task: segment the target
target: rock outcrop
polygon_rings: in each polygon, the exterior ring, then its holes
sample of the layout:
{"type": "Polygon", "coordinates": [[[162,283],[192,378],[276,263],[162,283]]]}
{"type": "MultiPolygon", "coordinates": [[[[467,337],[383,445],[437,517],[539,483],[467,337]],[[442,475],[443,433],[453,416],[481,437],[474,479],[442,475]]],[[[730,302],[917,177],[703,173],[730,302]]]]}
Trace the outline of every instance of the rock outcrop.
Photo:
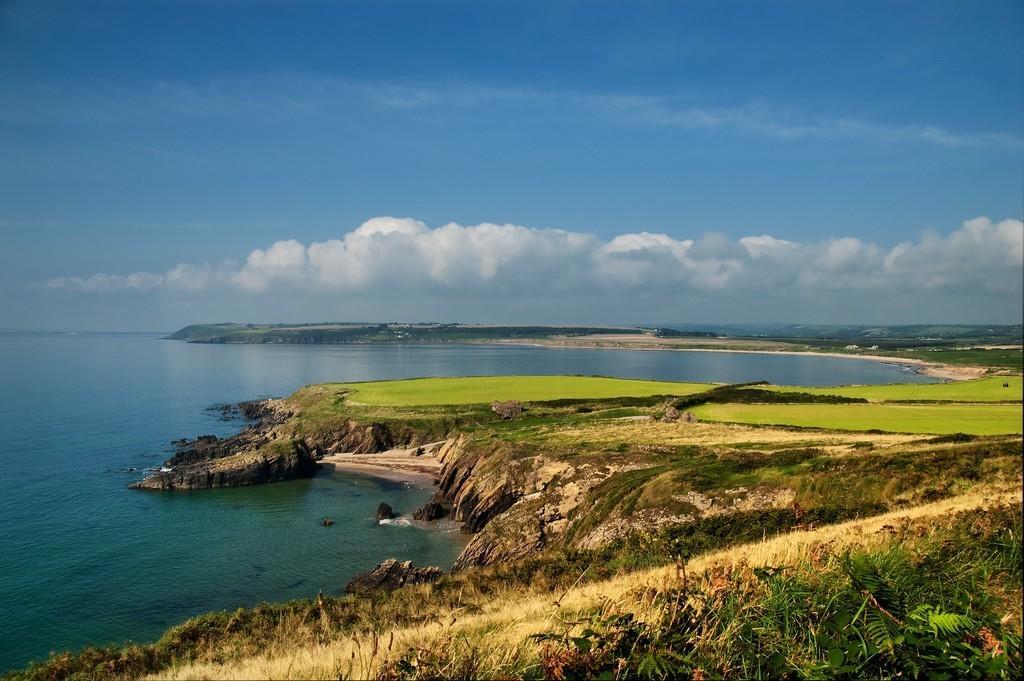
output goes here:
{"type": "Polygon", "coordinates": [[[136,489],[162,490],[244,486],[312,476],[318,468],[314,454],[303,441],[280,437],[275,430],[293,414],[279,400],[262,400],[241,403],[238,408],[245,417],[256,421],[236,435],[225,438],[208,435],[174,441],[177,452],[165,461],[161,469],[131,486],[136,489]]]}
{"type": "Polygon", "coordinates": [[[164,466],[169,469],[155,473],[132,485],[136,489],[163,490],[246,486],[307,477],[311,477],[319,466],[312,454],[301,440],[294,440],[251,451],[247,451],[218,458],[179,465],[164,466]]]}
{"type": "Polygon", "coordinates": [[[366,454],[387,451],[403,443],[407,436],[399,439],[386,424],[378,423],[362,424],[349,419],[341,423],[337,428],[317,434],[309,443],[311,447],[324,454],[339,453],[344,452],[366,454]]]}
{"type": "Polygon", "coordinates": [[[245,419],[250,420],[259,420],[276,417],[280,414],[280,402],[273,400],[264,400],[255,400],[245,401],[238,404],[238,410],[245,419]]]}
{"type": "Polygon", "coordinates": [[[450,515],[456,520],[462,522],[463,531],[473,533],[480,531],[491,519],[511,507],[521,495],[521,487],[509,471],[495,477],[490,471],[486,475],[477,465],[491,453],[486,450],[468,447],[466,436],[460,436],[446,441],[436,454],[442,463],[442,471],[438,481],[438,488],[431,500],[414,514],[414,518],[420,520],[433,520],[450,515]]]}
{"type": "Polygon", "coordinates": [[[522,414],[523,408],[520,402],[516,400],[508,401],[495,401],[491,403],[491,410],[505,420],[510,420],[522,414]]]}
{"type": "Polygon", "coordinates": [[[421,521],[432,521],[444,518],[449,514],[448,509],[443,505],[437,501],[430,501],[422,507],[414,512],[413,519],[421,521]]]}
{"type": "Polygon", "coordinates": [[[414,567],[411,561],[400,562],[395,559],[389,559],[377,565],[372,571],[357,574],[348,583],[344,589],[346,593],[366,593],[381,589],[394,589],[411,584],[430,583],[438,580],[443,574],[441,569],[435,566],[419,567],[414,567]]]}
{"type": "Polygon", "coordinates": [[[395,513],[390,505],[382,501],[377,508],[375,516],[377,520],[390,519],[395,518],[395,513]]]}
{"type": "Polygon", "coordinates": [[[397,435],[385,424],[377,422],[366,424],[346,419],[335,428],[297,437],[285,425],[293,413],[282,400],[260,400],[240,403],[237,408],[245,418],[254,422],[235,435],[225,438],[209,435],[173,441],[177,451],[165,461],[160,470],[130,486],[137,489],[172,490],[253,485],[312,476],[320,465],[316,462],[328,453],[345,452],[369,454],[385,451],[403,443],[414,444],[418,434],[408,429],[397,435]]]}

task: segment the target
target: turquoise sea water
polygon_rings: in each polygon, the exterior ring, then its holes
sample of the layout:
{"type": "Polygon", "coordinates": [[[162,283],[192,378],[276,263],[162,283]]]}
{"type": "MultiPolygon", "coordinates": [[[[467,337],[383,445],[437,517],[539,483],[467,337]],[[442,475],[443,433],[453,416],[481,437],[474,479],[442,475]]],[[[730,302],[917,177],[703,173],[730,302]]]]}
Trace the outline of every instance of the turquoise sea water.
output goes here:
{"type": "Polygon", "coordinates": [[[391,556],[449,567],[463,542],[448,533],[408,526],[376,524],[372,516],[379,501],[410,514],[431,491],[352,474],[322,474],[312,479],[250,488],[161,493],[128,490],[127,485],[171,454],[170,440],[210,433],[226,436],[242,424],[222,421],[208,406],[259,397],[287,395],[305,383],[441,375],[532,374],[593,374],[654,379],[732,382],[756,380],[808,385],[930,381],[898,367],[845,359],[772,355],[551,349],[519,346],[253,346],[191,345],[144,334],[0,334],[0,623],[0,672],[46,656],[49,651],[127,640],[152,641],[168,627],[200,612],[339,592],[351,575],[391,556]],[[336,521],[330,528],[318,524],[325,515],[336,521]]]}

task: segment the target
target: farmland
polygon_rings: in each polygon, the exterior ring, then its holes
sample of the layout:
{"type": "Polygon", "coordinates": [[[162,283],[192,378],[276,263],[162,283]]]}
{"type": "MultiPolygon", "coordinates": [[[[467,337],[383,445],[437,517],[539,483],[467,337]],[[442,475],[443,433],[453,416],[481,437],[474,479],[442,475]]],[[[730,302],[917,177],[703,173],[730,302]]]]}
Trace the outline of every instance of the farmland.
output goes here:
{"type": "Polygon", "coordinates": [[[516,400],[527,402],[558,400],[602,399],[619,397],[682,396],[697,393],[711,388],[709,384],[617,379],[601,377],[569,376],[500,376],[493,377],[434,378],[342,384],[339,388],[353,390],[351,401],[363,404],[401,406],[458,405],[488,403],[494,400],[516,400]]]}
{"type": "Polygon", "coordinates": [[[894,401],[917,402],[947,401],[952,402],[1020,402],[1022,398],[1022,376],[990,376],[975,380],[929,384],[903,384],[825,387],[800,387],[772,386],[765,389],[783,392],[798,392],[821,395],[837,395],[847,397],[866,399],[873,402],[894,401]]]}

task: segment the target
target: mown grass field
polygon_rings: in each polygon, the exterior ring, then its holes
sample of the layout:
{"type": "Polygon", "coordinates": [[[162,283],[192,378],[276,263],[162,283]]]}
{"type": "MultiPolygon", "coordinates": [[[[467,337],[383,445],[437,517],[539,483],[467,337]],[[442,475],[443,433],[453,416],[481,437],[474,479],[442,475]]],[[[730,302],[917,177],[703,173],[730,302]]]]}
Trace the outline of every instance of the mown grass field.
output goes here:
{"type": "Polygon", "coordinates": [[[335,387],[353,390],[350,402],[364,404],[386,406],[420,406],[488,403],[495,400],[516,400],[528,402],[569,399],[601,399],[621,397],[647,397],[657,395],[683,396],[701,392],[714,386],[708,384],[619,379],[583,376],[498,376],[490,377],[433,378],[341,384],[335,387]]]}
{"type": "Polygon", "coordinates": [[[824,395],[836,395],[855,398],[862,398],[872,401],[913,401],[917,402],[934,401],[967,402],[1021,402],[1024,385],[1020,376],[992,376],[974,380],[929,384],[905,384],[817,387],[813,388],[796,386],[766,386],[765,389],[782,392],[797,392],[824,395]]]}
{"type": "Polygon", "coordinates": [[[748,424],[811,427],[844,430],[873,430],[928,434],[942,434],[963,433],[977,435],[1015,434],[1022,433],[1022,409],[1020,405],[959,405],[827,404],[708,404],[695,409],[701,419],[748,424]]]}

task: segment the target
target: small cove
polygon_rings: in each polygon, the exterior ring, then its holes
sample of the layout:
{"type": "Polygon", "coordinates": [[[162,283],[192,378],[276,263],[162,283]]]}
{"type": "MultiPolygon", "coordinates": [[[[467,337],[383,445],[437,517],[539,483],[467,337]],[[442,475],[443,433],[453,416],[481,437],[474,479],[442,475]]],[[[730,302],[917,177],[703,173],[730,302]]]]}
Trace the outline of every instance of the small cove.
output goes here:
{"type": "Polygon", "coordinates": [[[50,650],[127,640],[150,641],[172,625],[201,612],[339,592],[350,576],[390,556],[449,567],[461,549],[463,538],[410,525],[377,523],[372,514],[381,500],[408,514],[430,496],[431,490],[353,472],[321,473],[312,479],[248,488],[171,493],[132,492],[126,486],[169,455],[171,440],[203,434],[227,435],[243,426],[239,421],[224,421],[210,406],[260,397],[285,395],[308,383],[438,375],[577,374],[692,381],[737,382],[760,380],[796,385],[933,381],[898,366],[828,357],[607,350],[476,345],[412,346],[243,346],[195,345],[161,340],[154,334],[0,334],[0,375],[4,375],[0,457],[0,598],[5,604],[5,638],[0,643],[0,671],[42,658],[50,650]],[[335,520],[330,528],[319,525],[324,516],[335,520]]]}

